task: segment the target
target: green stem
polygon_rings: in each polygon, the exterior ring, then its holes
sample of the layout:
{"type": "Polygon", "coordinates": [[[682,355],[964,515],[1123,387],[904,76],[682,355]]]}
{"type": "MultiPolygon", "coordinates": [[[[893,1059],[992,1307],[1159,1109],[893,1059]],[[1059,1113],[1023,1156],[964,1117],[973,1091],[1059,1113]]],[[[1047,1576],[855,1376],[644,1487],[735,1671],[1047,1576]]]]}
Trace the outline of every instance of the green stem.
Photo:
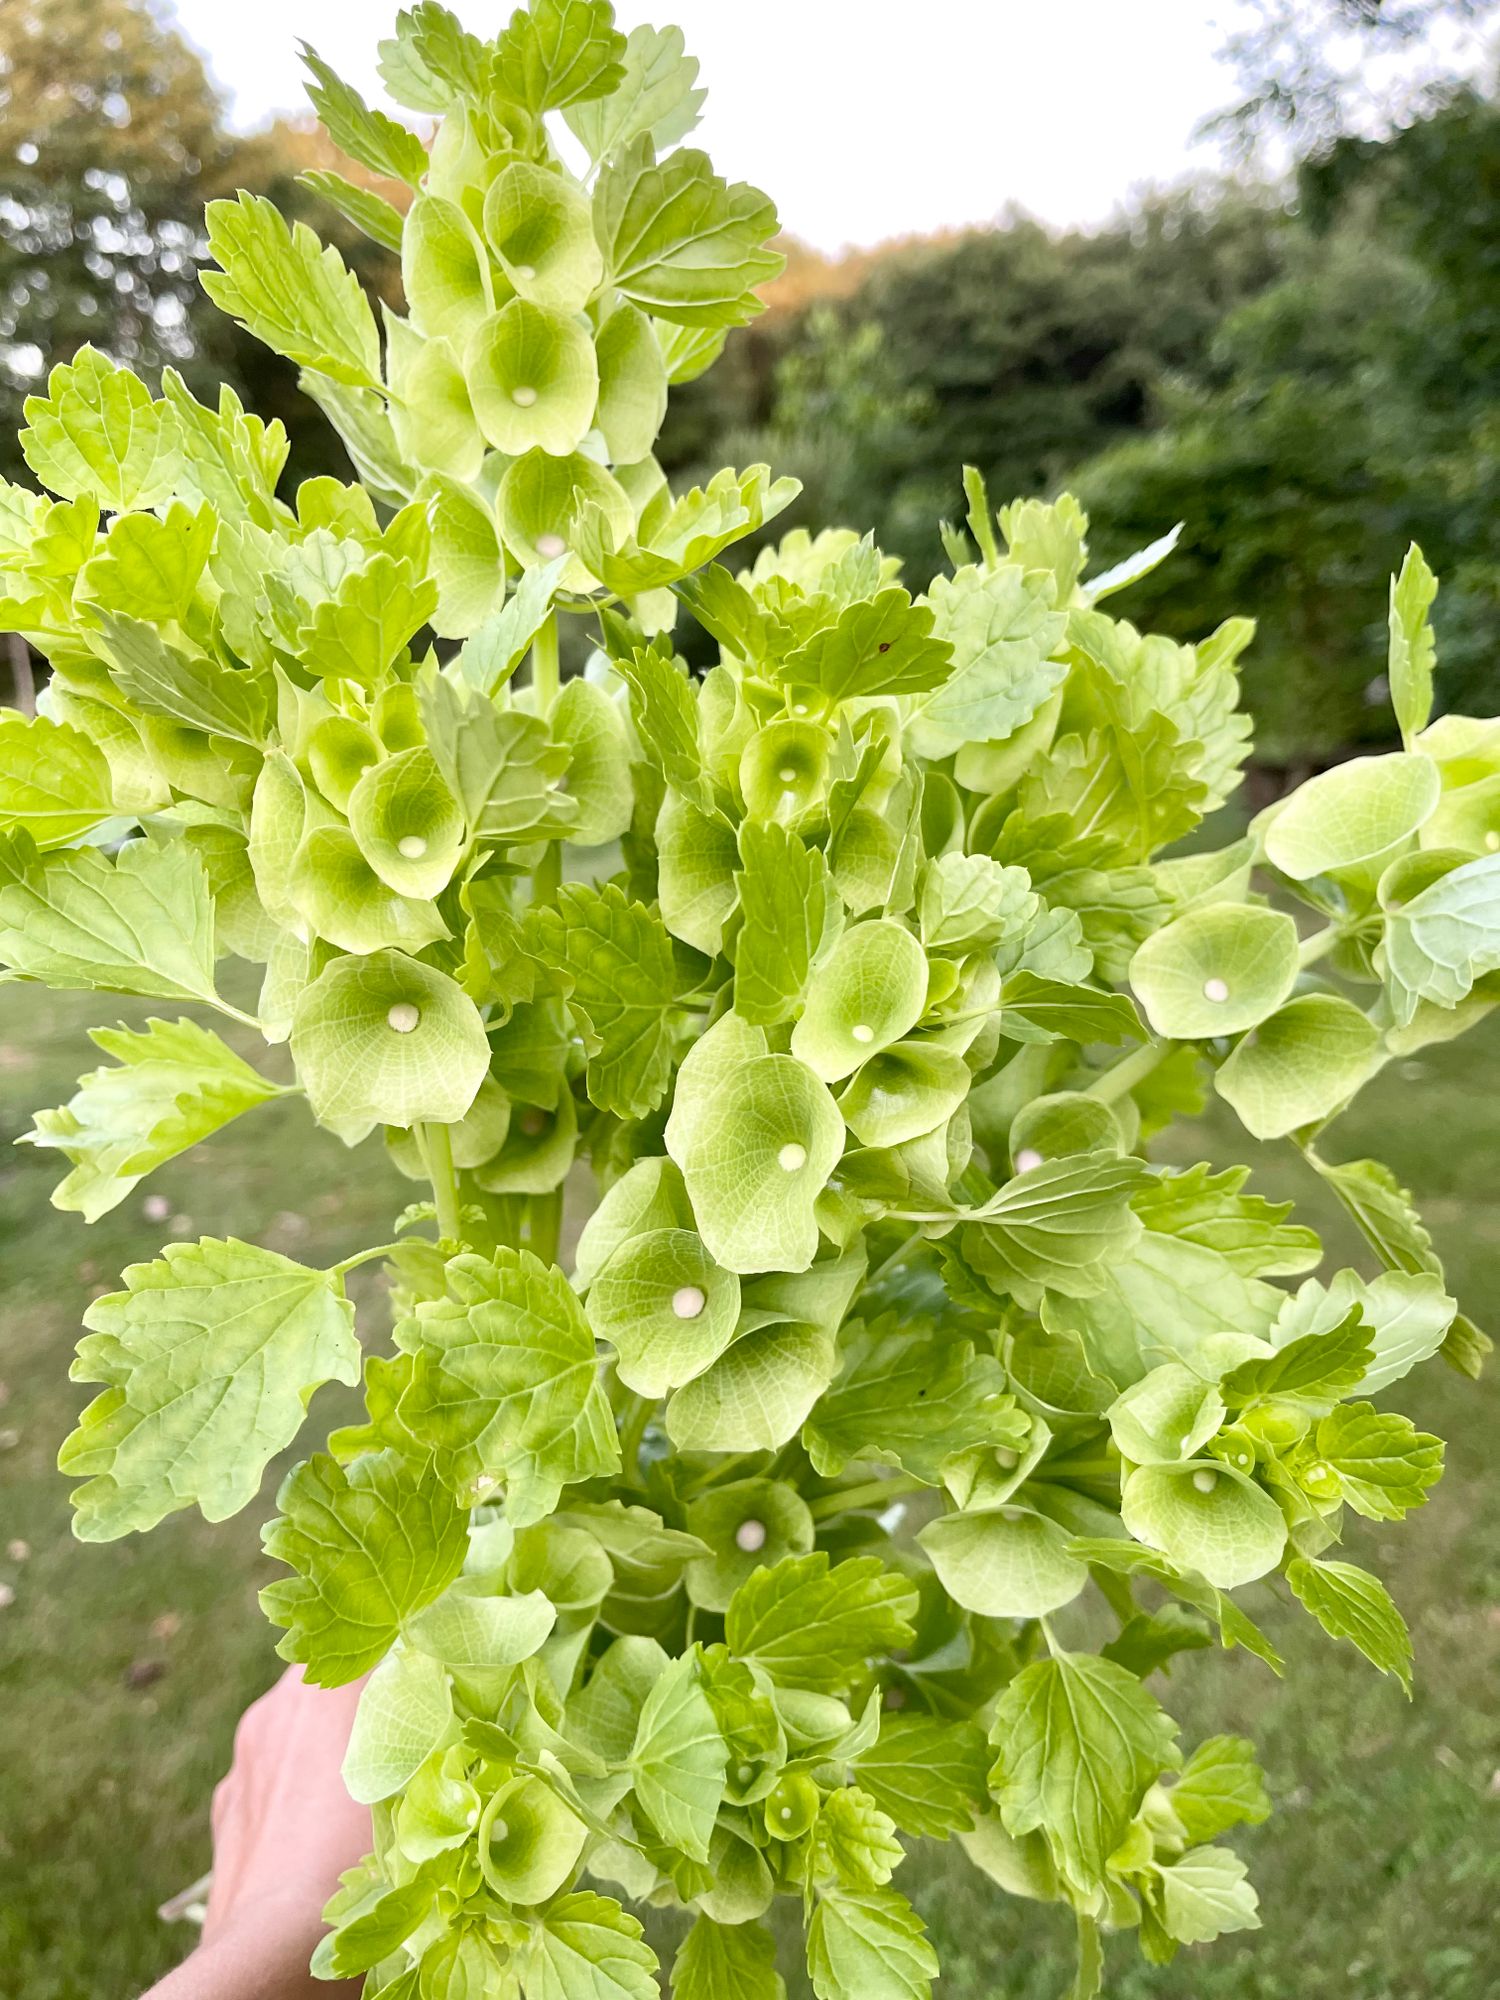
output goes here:
{"type": "Polygon", "coordinates": [[[914,1230],[899,1243],[896,1248],[873,1269],[867,1273],[865,1284],[867,1288],[875,1284],[911,1250],[922,1241],[922,1232],[919,1228],[914,1230]]]}
{"type": "Polygon", "coordinates": [[[551,1265],[557,1263],[561,1234],[565,1188],[561,1186],[551,1193],[533,1198],[530,1207],[530,1246],[537,1257],[544,1263],[551,1265]]]}
{"type": "Polygon", "coordinates": [[[1331,924],[1320,930],[1314,932],[1299,942],[1298,957],[1299,967],[1305,968],[1325,956],[1339,941],[1342,934],[1340,926],[1331,924]]]}
{"type": "Polygon", "coordinates": [[[354,1269],[366,1263],[390,1256],[403,1247],[401,1243],[396,1242],[376,1246],[357,1253],[329,1267],[327,1274],[341,1279],[354,1269]]]}
{"type": "Polygon", "coordinates": [[[214,998],[206,1002],[225,1016],[260,1033],[264,1032],[262,1023],[260,1019],[221,999],[214,998]]]}
{"type": "MultiPolygon", "coordinates": [[[[559,633],[557,612],[553,610],[536,633],[531,649],[531,681],[536,715],[545,722],[550,714],[560,689],[559,633]]],[[[532,875],[532,900],[537,906],[554,902],[561,881],[562,853],[560,840],[549,840],[532,875]]]]}
{"type": "Polygon", "coordinates": [[[449,1128],[442,1123],[423,1123],[416,1127],[418,1142],[432,1187],[440,1239],[457,1243],[463,1240],[457,1178],[454,1166],[449,1128]]]}
{"type": "Polygon", "coordinates": [[[908,1475],[899,1475],[891,1478],[876,1479],[822,1495],[809,1503],[809,1512],[814,1520],[823,1520],[842,1512],[861,1510],[874,1506],[883,1508],[893,1500],[922,1489],[924,1482],[908,1475]]]}
{"type": "Polygon", "coordinates": [[[623,1472],[627,1481],[634,1485],[640,1485],[639,1455],[645,1432],[655,1405],[645,1397],[632,1391],[631,1400],[623,1413],[620,1429],[623,1472]]]}
{"type": "Polygon", "coordinates": [[[1099,1075],[1087,1087],[1084,1094],[1105,1103],[1111,1103],[1122,1097],[1153,1072],[1170,1051],[1170,1043],[1148,1042],[1125,1056],[1099,1075]]]}

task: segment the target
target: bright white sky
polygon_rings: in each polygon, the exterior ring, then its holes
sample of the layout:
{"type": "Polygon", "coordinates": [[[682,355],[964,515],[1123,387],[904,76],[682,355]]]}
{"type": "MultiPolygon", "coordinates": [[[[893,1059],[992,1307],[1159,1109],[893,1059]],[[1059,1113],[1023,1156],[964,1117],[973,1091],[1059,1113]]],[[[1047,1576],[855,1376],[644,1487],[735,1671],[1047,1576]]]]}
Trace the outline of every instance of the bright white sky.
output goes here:
{"type": "MultiPolygon", "coordinates": [[[[625,30],[644,20],[682,25],[710,94],[696,139],[728,178],[753,180],[775,199],[786,229],[824,250],[991,219],[1012,202],[1053,225],[1099,222],[1142,184],[1173,182],[1212,156],[1189,145],[1194,125],[1232,95],[1231,78],[1214,60],[1236,0],[875,0],[617,0],[617,18],[625,30]]],[[[301,36],[371,100],[386,104],[375,69],[375,43],[388,32],[400,0],[175,0],[178,23],[207,57],[239,128],[254,126],[280,110],[306,110],[295,44],[301,36]]],[[[508,18],[516,0],[455,0],[465,25],[488,36],[508,18]]]]}

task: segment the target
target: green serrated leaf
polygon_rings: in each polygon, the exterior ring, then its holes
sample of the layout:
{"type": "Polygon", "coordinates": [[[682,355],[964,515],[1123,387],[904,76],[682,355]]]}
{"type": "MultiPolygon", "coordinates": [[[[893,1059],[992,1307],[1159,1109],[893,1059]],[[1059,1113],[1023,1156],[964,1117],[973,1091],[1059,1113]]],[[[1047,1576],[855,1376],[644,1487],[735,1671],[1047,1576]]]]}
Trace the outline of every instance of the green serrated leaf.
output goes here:
{"type": "Polygon", "coordinates": [[[1085,1654],[1061,1654],[1026,1667],[1002,1694],[990,1735],[998,1755],[991,1781],[1008,1831],[1018,1835],[1041,1831],[1059,1870],[1084,1895],[1104,1882],[1106,1864],[1159,1772],[1177,1763],[1176,1726],[1134,1676],[1116,1664],[1085,1654]]]}
{"type": "Polygon", "coordinates": [[[309,1397],[324,1381],[358,1382],[360,1364],[351,1306],[331,1276],[240,1241],[206,1238],[197,1243],[170,1243],[156,1261],[127,1267],[124,1290],[96,1299],[83,1316],[90,1332],[80,1344],[72,1377],[107,1384],[86,1410],[58,1456],[61,1470],[86,1482],[73,1495],[79,1538],[104,1541],[152,1525],[178,1509],[196,1503],[208,1520],[225,1519],[254,1497],[268,1461],[300,1431],[309,1397]]]}
{"type": "Polygon", "coordinates": [[[1346,1563],[1298,1558],[1287,1566],[1287,1581],[1297,1598],[1332,1638],[1350,1640],[1381,1672],[1395,1675],[1410,1698],[1412,1687],[1412,1646],[1406,1624],[1383,1584],[1368,1572],[1346,1563]]]}
{"type": "Polygon", "coordinates": [[[527,2000],[659,2000],[656,1956],[642,1940],[642,1926],[613,1900],[587,1892],[576,1892],[557,1899],[532,1921],[529,1938],[519,1953],[521,1982],[527,2000]]]}
{"type": "Polygon", "coordinates": [[[698,1658],[691,1652],[672,1662],[646,1695],[629,1761],[635,1797],[654,1829],[670,1845],[705,1863],[723,1792],[728,1751],[701,1683],[698,1658]]]}
{"type": "Polygon", "coordinates": [[[279,1515],[262,1531],[266,1553],[297,1573],[264,1588],[260,1601],[270,1621],[287,1629],[277,1648],[282,1657],[303,1662],[308,1678],[325,1686],[340,1685],[366,1671],[388,1651],[403,1621],[437,1599],[460,1570],[468,1541],[468,1517],[422,1459],[388,1449],[359,1455],[345,1468],[321,1453],[292,1470],[278,1494],[279,1515]]]}
{"type": "Polygon", "coordinates": [[[734,877],[745,919],[735,944],[735,1008],[746,1020],[768,1026],[787,1018],[803,995],[814,966],[838,938],[843,918],[823,855],[780,824],[746,821],[739,830],[739,855],[743,865],[734,877]]]}
{"type": "Polygon", "coordinates": [[[77,849],[40,856],[27,833],[0,834],[0,962],[18,976],[39,980],[53,988],[110,990],[158,998],[217,1002],[214,981],[213,909],[202,862],[186,842],[133,842],[110,858],[98,849],[77,849]]]}
{"type": "Polygon", "coordinates": [[[705,153],[681,147],[658,164],[650,137],[642,136],[607,160],[594,195],[594,229],[605,253],[610,281],[627,297],[659,318],[691,326],[719,328],[744,324],[760,309],[754,290],[781,271],[783,256],[764,247],[778,229],[775,208],[761,192],[743,183],[728,184],[715,174],[705,153]]]}
{"type": "Polygon", "coordinates": [[[28,428],[21,433],[20,444],[29,467],[44,486],[64,499],[89,498],[117,511],[156,506],[171,496],[179,463],[177,420],[167,402],[154,402],[143,382],[89,345],[83,345],[69,363],[59,364],[49,372],[46,396],[28,396],[23,407],[28,428]]]}
{"type": "Polygon", "coordinates": [[[109,818],[114,810],[114,791],[110,765],[92,738],[82,730],[41,715],[30,717],[0,714],[0,830],[25,832],[40,851],[67,846],[109,818]]]}
{"type": "Polygon", "coordinates": [[[859,1893],[829,1890],[820,1895],[807,1933],[808,1971],[817,2000],[928,2000],[940,1965],[920,1919],[905,1898],[889,1888],[859,1893]]]}
{"type": "Polygon", "coordinates": [[[853,1767],[861,1786],[903,1831],[920,1837],[946,1839],[951,1833],[968,1830],[988,1800],[986,1776],[990,1760],[978,1725],[956,1719],[886,1712],[882,1717],[878,1741],[858,1757],[853,1767]]]}
{"type": "Polygon", "coordinates": [[[379,340],[373,313],[360,283],[332,247],[322,246],[304,223],[288,224],[268,198],[242,192],[233,200],[211,201],[206,212],[209,248],[221,270],[204,272],[202,282],[212,301],[277,353],[342,385],[373,390],[380,386],[379,340]]]}
{"type": "Polygon", "coordinates": [[[641,1117],[658,1107],[669,1083],[679,987],[670,936],[658,916],[611,884],[602,890],[571,883],[560,890],[556,906],[533,909],[527,920],[528,947],[569,982],[571,1003],[583,1019],[589,1038],[589,1091],[593,1103],[624,1117],[641,1117]]]}
{"type": "Polygon", "coordinates": [[[515,103],[536,114],[610,95],[624,79],[625,37],[613,27],[613,10],[606,0],[534,0],[528,12],[518,8],[494,47],[492,74],[495,86],[515,103]]]}
{"type": "Polygon", "coordinates": [[[72,1171],[52,1193],[53,1206],[80,1211],[90,1223],[119,1204],[147,1173],[208,1137],[247,1110],[285,1092],[240,1059],[218,1036],[185,1018],[172,1023],[152,1019],[141,1032],[125,1028],[92,1030],[91,1039],[118,1063],[83,1076],[77,1094],[61,1109],[37,1112],[35,1130],[21,1137],[33,1145],[56,1148],[72,1163],[72,1171]]]}
{"type": "Polygon", "coordinates": [[[916,1605],[915,1587],[871,1557],[850,1558],[830,1568],[828,1555],[816,1552],[755,1571],[735,1593],[726,1615],[726,1639],[734,1655],[758,1663],[782,1686],[834,1693],[846,1688],[869,1656],[909,1642],[916,1605]]]}
{"type": "Polygon", "coordinates": [[[336,146],[380,177],[404,181],[415,190],[419,185],[428,165],[428,154],[417,135],[378,109],[373,109],[319,57],[309,43],[300,44],[301,59],[313,78],[305,87],[314,110],[336,146]]]}
{"type": "Polygon", "coordinates": [[[1404,743],[1410,748],[1416,735],[1425,728],[1431,713],[1436,648],[1430,616],[1439,585],[1419,546],[1411,544],[1398,577],[1392,577],[1388,621],[1389,636],[1388,673],[1392,702],[1404,743]]]}
{"type": "Polygon", "coordinates": [[[674,27],[659,29],[642,25],[632,30],[624,47],[621,78],[607,95],[569,106],[564,116],[570,128],[597,162],[644,135],[661,150],[675,143],[696,125],[706,92],[696,87],[698,61],[686,55],[682,31],[674,27]]]}
{"type": "Polygon", "coordinates": [[[1238,1823],[1260,1824],[1271,1815],[1271,1802],[1250,1740],[1241,1737],[1222,1735],[1208,1738],[1194,1750],[1168,1792],[1169,1801],[1191,1844],[1210,1842],[1238,1823]]]}
{"type": "Polygon", "coordinates": [[[671,1971],[671,2000],[785,2000],[785,1985],[776,1969],[774,1938],[759,1923],[720,1924],[700,1914],[678,1949],[671,1971]]]}
{"type": "Polygon", "coordinates": [[[551,1510],[563,1485],[608,1471],[619,1463],[614,1425],[598,1384],[594,1338],[580,1303],[561,1272],[541,1264],[530,1252],[501,1248],[489,1260],[467,1253],[448,1262],[446,1298],[419,1302],[414,1315],[402,1323],[401,1340],[417,1357],[413,1381],[401,1398],[400,1418],[438,1457],[439,1470],[454,1489],[471,1497],[502,1479],[510,1489],[509,1511],[514,1519],[534,1519],[551,1510]]]}
{"type": "Polygon", "coordinates": [[[1411,1421],[1401,1413],[1378,1411],[1366,1402],[1338,1406],[1319,1422],[1315,1439],[1318,1459],[1337,1473],[1342,1497],[1358,1513],[1375,1520],[1395,1520],[1426,1501],[1427,1489],[1442,1476],[1443,1444],[1437,1437],[1417,1431],[1411,1421]]]}

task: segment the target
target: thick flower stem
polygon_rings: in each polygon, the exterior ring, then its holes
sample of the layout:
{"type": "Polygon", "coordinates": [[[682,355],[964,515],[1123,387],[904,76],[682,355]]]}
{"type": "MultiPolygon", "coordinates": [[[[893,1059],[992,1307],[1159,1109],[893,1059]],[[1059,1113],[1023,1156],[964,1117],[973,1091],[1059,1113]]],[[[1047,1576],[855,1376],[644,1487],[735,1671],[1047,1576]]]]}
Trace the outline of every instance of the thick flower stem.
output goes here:
{"type": "Polygon", "coordinates": [[[1131,1052],[1095,1078],[1084,1094],[1106,1103],[1117,1101],[1153,1072],[1169,1052],[1170,1044],[1163,1042],[1149,1042],[1131,1052]]]}
{"type": "Polygon", "coordinates": [[[454,1165],[449,1127],[439,1123],[425,1123],[416,1127],[419,1146],[432,1188],[440,1240],[456,1243],[462,1242],[462,1226],[457,1177],[454,1165]]]}
{"type": "Polygon", "coordinates": [[[909,1475],[900,1475],[890,1478],[876,1479],[821,1495],[809,1503],[809,1511],[814,1520],[822,1520],[839,1513],[876,1507],[883,1509],[896,1499],[922,1489],[924,1482],[909,1475]]]}
{"type": "Polygon", "coordinates": [[[1331,924],[1302,939],[1299,944],[1298,955],[1299,967],[1304,968],[1318,961],[1337,945],[1342,935],[1340,925],[1331,924]]]}
{"type": "MultiPolygon", "coordinates": [[[[543,722],[549,716],[560,689],[559,635],[557,614],[554,609],[539,629],[531,646],[532,688],[536,714],[543,722]]],[[[562,843],[554,839],[546,842],[543,853],[532,874],[532,901],[539,905],[554,902],[561,879],[562,843]]]]}
{"type": "Polygon", "coordinates": [[[632,1485],[640,1485],[639,1455],[646,1429],[656,1405],[646,1397],[632,1392],[630,1401],[623,1411],[620,1424],[621,1451],[623,1464],[623,1476],[632,1485]]]}

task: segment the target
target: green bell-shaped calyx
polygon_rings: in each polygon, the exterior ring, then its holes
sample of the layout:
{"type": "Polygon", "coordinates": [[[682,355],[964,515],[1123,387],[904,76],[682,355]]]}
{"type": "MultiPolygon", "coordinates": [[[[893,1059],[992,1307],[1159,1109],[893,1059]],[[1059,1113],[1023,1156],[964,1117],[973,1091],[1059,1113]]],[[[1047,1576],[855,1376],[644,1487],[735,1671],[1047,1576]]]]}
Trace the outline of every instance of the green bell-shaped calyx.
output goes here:
{"type": "Polygon", "coordinates": [[[613,463],[631,466],[651,454],[667,410],[668,385],[665,365],[649,318],[635,306],[620,304],[603,323],[595,342],[600,384],[596,422],[613,463]]]}
{"type": "Polygon", "coordinates": [[[1185,1569],[1195,1570],[1221,1589],[1234,1589],[1268,1573],[1279,1562],[1286,1542],[1286,1522],[1275,1500],[1249,1478],[1216,1458],[1175,1465],[1145,1465],[1131,1473],[1122,1488],[1122,1515],[1128,1531],[1147,1546],[1160,1550],[1185,1569]]]}
{"type": "Polygon", "coordinates": [[[627,535],[634,517],[629,498],[618,481],[594,460],[578,452],[559,458],[540,448],[528,451],[507,468],[497,493],[497,513],[505,545],[523,567],[530,568],[569,558],[560,578],[565,589],[590,591],[598,581],[577,548],[583,516],[595,524],[606,523],[607,535],[627,535]]]}
{"type": "Polygon", "coordinates": [[[405,896],[431,898],[447,887],[463,848],[464,814],[443,780],[431,751],[418,746],[368,768],[350,795],[347,808],[351,833],[369,864],[382,881],[405,896]]]}
{"type": "Polygon", "coordinates": [[[380,950],[365,956],[335,958],[304,991],[294,1008],[291,1051],[315,1115],[335,1131],[363,1134],[379,1122],[404,1126],[426,1121],[447,1123],[462,1119],[475,1098],[489,1065],[489,1047],[479,1014],[460,986],[446,975],[395,950],[380,950]]]}
{"type": "Polygon", "coordinates": [[[461,207],[437,194],[418,195],[405,219],[402,243],[402,280],[413,324],[428,337],[447,336],[462,343],[493,309],[493,291],[485,249],[461,207]]]}
{"type": "Polygon", "coordinates": [[[528,161],[515,161],[493,180],[484,199],[484,234],[513,290],[524,300],[566,315],[580,311],[603,277],[603,258],[594,237],[588,201],[581,188],[561,173],[528,161]]]}
{"type": "Polygon", "coordinates": [[[463,362],[476,419],[487,440],[510,457],[519,457],[536,447],[559,458],[574,451],[592,426],[600,387],[594,345],[584,327],[565,313],[516,297],[499,311],[475,324],[469,333],[463,362]]]}
{"type": "Polygon", "coordinates": [[[484,1806],[477,1833],[479,1863],[486,1882],[505,1902],[525,1906],[544,1902],[571,1881],[588,1835],[586,1825],[540,1777],[519,1774],[501,1785],[484,1806]]]}
{"type": "Polygon", "coordinates": [[[1239,1033],[1267,1019],[1290,994],[1298,972],[1298,941],[1295,921],[1284,912],[1232,904],[1213,904],[1186,913],[1152,935],[1138,948],[1130,965],[1130,979],[1153,1029],[1160,1035],[1185,1040],[1239,1033]]]}
{"type": "Polygon", "coordinates": [[[792,1036],[792,1052],[827,1083],[851,1075],[863,1062],[909,1033],[924,1012],[928,981],[927,960],[919,943],[901,923],[880,918],[847,929],[822,966],[792,1036]]]}
{"type": "Polygon", "coordinates": [[[732,1339],[740,1307],[740,1284],[733,1271],[719,1268],[694,1232],[679,1228],[651,1229],[619,1246],[596,1277],[589,1293],[588,1312],[594,1331],[616,1349],[619,1378],[638,1393],[657,1397],[705,1372],[732,1339]]]}

